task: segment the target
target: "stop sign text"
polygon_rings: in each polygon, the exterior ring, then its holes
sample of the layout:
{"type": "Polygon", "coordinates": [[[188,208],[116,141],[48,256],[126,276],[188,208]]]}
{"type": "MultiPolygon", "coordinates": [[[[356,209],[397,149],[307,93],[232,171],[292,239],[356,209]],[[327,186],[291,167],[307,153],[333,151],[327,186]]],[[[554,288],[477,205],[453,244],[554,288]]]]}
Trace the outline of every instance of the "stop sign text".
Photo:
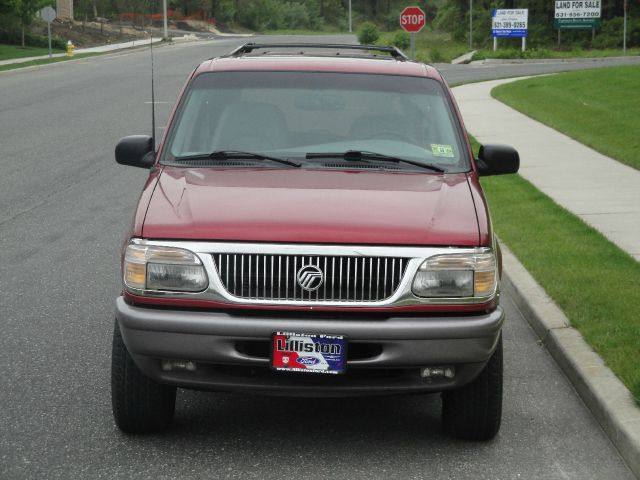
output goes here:
{"type": "Polygon", "coordinates": [[[412,7],[407,7],[401,12],[400,17],[400,26],[406,31],[412,33],[418,32],[425,26],[426,20],[424,11],[420,8],[416,6],[410,6],[412,7]]]}

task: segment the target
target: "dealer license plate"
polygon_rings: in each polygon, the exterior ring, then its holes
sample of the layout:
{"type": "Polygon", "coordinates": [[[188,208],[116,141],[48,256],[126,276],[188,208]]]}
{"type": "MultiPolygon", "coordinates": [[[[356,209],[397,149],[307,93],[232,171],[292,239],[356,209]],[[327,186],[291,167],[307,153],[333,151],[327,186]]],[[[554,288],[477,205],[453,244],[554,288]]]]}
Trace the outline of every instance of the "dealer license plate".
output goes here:
{"type": "Polygon", "coordinates": [[[344,373],[346,368],[346,349],[347,343],[344,336],[335,335],[309,334],[286,332],[273,333],[271,367],[278,371],[293,371],[311,373],[338,374],[344,373]]]}

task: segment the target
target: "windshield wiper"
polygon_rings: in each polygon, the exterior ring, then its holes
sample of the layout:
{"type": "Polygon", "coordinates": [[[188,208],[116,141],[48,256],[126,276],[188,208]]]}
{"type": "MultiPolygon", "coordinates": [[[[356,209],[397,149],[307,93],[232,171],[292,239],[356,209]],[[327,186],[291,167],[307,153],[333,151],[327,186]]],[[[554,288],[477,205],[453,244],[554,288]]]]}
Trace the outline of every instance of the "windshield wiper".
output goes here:
{"type": "Polygon", "coordinates": [[[234,150],[218,150],[208,154],[202,154],[178,157],[174,160],[178,162],[184,161],[208,159],[217,160],[243,159],[260,160],[266,160],[275,162],[295,167],[300,167],[302,164],[286,159],[254,152],[234,150]]]}
{"type": "Polygon", "coordinates": [[[365,151],[349,150],[349,151],[338,153],[307,153],[305,157],[306,159],[341,158],[348,161],[373,160],[383,162],[403,163],[438,172],[443,173],[446,171],[445,170],[437,166],[407,159],[390,156],[374,152],[365,151]]]}

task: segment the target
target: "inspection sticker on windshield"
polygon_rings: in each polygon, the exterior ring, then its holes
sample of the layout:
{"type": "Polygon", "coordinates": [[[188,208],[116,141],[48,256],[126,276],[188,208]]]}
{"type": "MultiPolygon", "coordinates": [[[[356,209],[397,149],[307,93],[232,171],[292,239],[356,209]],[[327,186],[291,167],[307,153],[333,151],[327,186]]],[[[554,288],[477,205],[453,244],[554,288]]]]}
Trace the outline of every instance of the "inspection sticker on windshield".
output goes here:
{"type": "Polygon", "coordinates": [[[454,157],[453,147],[451,145],[439,144],[431,144],[432,152],[434,156],[452,158],[454,157]]]}
{"type": "Polygon", "coordinates": [[[344,336],[317,334],[307,334],[287,332],[277,332],[273,334],[272,349],[272,368],[278,371],[291,371],[311,373],[338,374],[344,373],[346,366],[346,340],[344,336]]]}

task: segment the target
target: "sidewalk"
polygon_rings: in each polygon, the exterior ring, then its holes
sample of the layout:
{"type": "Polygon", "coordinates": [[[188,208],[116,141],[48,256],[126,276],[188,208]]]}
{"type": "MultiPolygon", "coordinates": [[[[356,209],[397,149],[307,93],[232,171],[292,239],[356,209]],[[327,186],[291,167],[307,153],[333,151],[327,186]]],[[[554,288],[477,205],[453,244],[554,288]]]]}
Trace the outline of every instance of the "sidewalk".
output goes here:
{"type": "MultiPolygon", "coordinates": [[[[152,40],[154,44],[162,41],[162,37],[154,37],[151,39],[140,39],[122,43],[102,45],[102,46],[78,49],[74,49],[74,54],[89,53],[99,53],[141,46],[149,45],[152,40]]],[[[0,65],[3,65],[19,63],[23,63],[35,60],[48,59],[49,55],[44,55],[42,56],[28,57],[11,59],[0,61],[0,65]]],[[[62,57],[66,56],[66,53],[57,53],[52,55],[53,58],[62,57]]]]}
{"type": "Polygon", "coordinates": [[[463,85],[452,89],[459,105],[467,130],[475,136],[480,143],[500,143],[510,145],[517,149],[521,158],[520,174],[556,202],[602,233],[616,245],[640,262],[640,171],[619,163],[516,111],[491,97],[490,92],[496,86],[519,79],[515,78],[463,85]]]}
{"type": "MultiPolygon", "coordinates": [[[[598,153],[560,133],[533,120],[492,98],[490,92],[495,86],[519,79],[505,79],[460,86],[453,89],[468,131],[474,135],[480,143],[501,143],[511,145],[519,151],[521,161],[520,174],[555,201],[601,232],[614,243],[640,261],[640,172],[598,153]]],[[[640,479],[640,411],[629,391],[571,325],[563,313],[507,248],[503,246],[504,275],[503,286],[566,375],[636,476],[640,479]]]]}

